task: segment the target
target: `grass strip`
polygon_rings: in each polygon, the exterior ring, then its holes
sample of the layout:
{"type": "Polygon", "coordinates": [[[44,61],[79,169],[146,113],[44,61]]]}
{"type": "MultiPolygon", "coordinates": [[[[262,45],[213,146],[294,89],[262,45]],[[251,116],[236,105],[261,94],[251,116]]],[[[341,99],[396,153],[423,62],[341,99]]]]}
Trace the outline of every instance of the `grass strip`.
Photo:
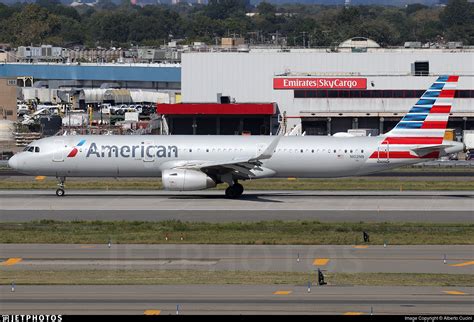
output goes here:
{"type": "Polygon", "coordinates": [[[128,244],[164,244],[168,243],[185,244],[275,244],[284,245],[288,244],[299,245],[352,245],[363,244],[362,231],[370,233],[370,245],[382,245],[385,241],[390,245],[474,245],[474,224],[464,223],[372,223],[361,222],[357,223],[324,223],[316,221],[272,221],[250,222],[217,223],[168,221],[152,222],[138,221],[76,221],[68,222],[64,221],[42,220],[23,223],[0,223],[0,243],[56,243],[79,244],[106,244],[110,238],[113,243],[128,244]]]}
{"type": "MultiPolygon", "coordinates": [[[[0,285],[7,285],[14,281],[16,285],[168,285],[215,284],[275,285],[283,284],[292,285],[307,285],[309,279],[315,284],[317,280],[317,273],[283,272],[255,272],[235,271],[207,271],[185,270],[68,270],[61,271],[41,270],[2,270],[0,277],[0,285]]],[[[386,286],[455,286],[470,287],[474,286],[474,280],[470,274],[437,274],[415,273],[325,273],[325,280],[330,285],[386,286]]]]}
{"type": "MultiPolygon", "coordinates": [[[[412,179],[404,177],[386,179],[378,177],[372,178],[349,178],[327,179],[264,179],[244,181],[242,183],[246,190],[434,190],[474,190],[474,180],[442,179],[437,178],[429,179],[412,179]]],[[[83,190],[87,189],[108,190],[158,190],[163,189],[161,179],[147,178],[143,179],[139,178],[127,178],[115,179],[105,178],[101,179],[91,178],[71,178],[66,181],[66,189],[74,189],[83,190]]],[[[55,190],[57,187],[57,181],[53,178],[47,178],[43,180],[37,180],[30,178],[21,177],[17,178],[9,178],[6,180],[0,180],[0,189],[48,189],[55,190]]],[[[221,184],[216,189],[221,190],[225,189],[227,185],[221,184]]]]}

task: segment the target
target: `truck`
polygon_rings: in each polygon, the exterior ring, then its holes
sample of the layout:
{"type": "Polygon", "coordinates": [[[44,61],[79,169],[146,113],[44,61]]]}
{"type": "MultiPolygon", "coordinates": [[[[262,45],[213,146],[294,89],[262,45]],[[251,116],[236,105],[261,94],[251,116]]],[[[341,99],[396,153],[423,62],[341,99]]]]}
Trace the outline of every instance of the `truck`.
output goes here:
{"type": "Polygon", "coordinates": [[[474,156],[474,130],[464,130],[463,133],[463,142],[467,151],[469,156],[474,156]]]}

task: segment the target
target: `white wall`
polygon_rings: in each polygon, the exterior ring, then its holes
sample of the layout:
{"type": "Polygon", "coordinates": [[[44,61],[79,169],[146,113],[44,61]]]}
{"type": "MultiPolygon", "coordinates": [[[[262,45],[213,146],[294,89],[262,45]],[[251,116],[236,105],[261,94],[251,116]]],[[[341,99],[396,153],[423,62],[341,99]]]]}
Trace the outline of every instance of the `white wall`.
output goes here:
{"type": "MultiPolygon", "coordinates": [[[[286,53],[271,51],[262,51],[246,53],[182,53],[182,93],[184,102],[217,102],[217,93],[231,96],[238,102],[277,102],[282,112],[286,111],[288,115],[299,115],[300,111],[331,112],[406,112],[417,99],[320,99],[293,99],[293,90],[273,90],[273,76],[289,71],[294,74],[331,77],[352,75],[368,78],[368,89],[415,89],[420,90],[428,88],[436,78],[436,75],[447,74],[460,75],[458,89],[474,89],[474,51],[412,50],[386,50],[364,53],[328,53],[315,50],[286,53]],[[411,76],[412,62],[430,61],[430,73],[434,76],[422,77],[411,76]],[[370,85],[373,80],[375,87],[370,85]]],[[[453,108],[453,112],[473,112],[474,99],[456,99],[453,108]]]]}

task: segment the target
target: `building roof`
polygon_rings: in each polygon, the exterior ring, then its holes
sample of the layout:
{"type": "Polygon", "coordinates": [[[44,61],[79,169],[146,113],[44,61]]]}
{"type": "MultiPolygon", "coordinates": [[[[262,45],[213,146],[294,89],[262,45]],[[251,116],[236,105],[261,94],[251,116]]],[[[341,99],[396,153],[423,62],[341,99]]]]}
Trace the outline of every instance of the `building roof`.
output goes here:
{"type": "Polygon", "coordinates": [[[339,48],[380,48],[380,45],[376,42],[370,39],[363,37],[354,37],[349,39],[348,39],[339,44],[339,48]]]}
{"type": "Polygon", "coordinates": [[[230,104],[208,103],[180,103],[178,104],[157,104],[157,113],[167,115],[274,115],[276,112],[276,103],[234,103],[230,104]]]}
{"type": "Polygon", "coordinates": [[[11,64],[0,64],[0,77],[10,77],[31,76],[35,79],[62,80],[83,80],[106,81],[139,81],[162,82],[181,82],[181,66],[173,64],[150,65],[144,64],[133,64],[129,65],[111,64],[104,65],[98,64],[76,65],[60,64],[23,64],[13,63],[11,64]]]}

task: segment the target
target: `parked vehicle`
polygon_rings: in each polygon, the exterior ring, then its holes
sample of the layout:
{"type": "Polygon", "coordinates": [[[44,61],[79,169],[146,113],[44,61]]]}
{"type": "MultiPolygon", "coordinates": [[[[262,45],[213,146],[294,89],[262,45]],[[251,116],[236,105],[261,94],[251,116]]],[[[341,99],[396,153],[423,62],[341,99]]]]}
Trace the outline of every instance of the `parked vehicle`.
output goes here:
{"type": "Polygon", "coordinates": [[[20,104],[18,105],[17,106],[17,116],[22,116],[29,113],[30,110],[29,109],[28,105],[24,104],[20,104]]]}
{"type": "Polygon", "coordinates": [[[100,105],[100,110],[102,114],[110,114],[112,109],[112,105],[109,103],[104,103],[100,105]]]}

